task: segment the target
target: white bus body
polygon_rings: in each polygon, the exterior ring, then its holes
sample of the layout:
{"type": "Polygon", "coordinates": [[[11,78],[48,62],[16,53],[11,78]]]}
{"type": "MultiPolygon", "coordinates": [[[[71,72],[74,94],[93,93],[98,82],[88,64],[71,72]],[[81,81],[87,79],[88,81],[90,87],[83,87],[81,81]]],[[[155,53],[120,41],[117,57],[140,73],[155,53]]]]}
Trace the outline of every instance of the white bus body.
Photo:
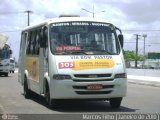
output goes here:
{"type": "Polygon", "coordinates": [[[104,20],[99,20],[91,18],[75,17],[63,17],[61,18],[55,18],[41,23],[34,26],[28,27],[22,31],[21,43],[20,47],[19,66],[19,71],[18,75],[19,81],[24,87],[24,94],[26,98],[31,96],[30,91],[34,91],[38,94],[45,96],[46,99],[49,105],[55,105],[56,101],[61,100],[71,99],[92,100],[109,100],[111,107],[117,108],[120,106],[122,98],[126,96],[127,83],[126,76],[125,64],[123,56],[123,51],[121,47],[123,42],[123,37],[120,33],[119,37],[116,32],[116,27],[110,23],[109,23],[104,20]]]}
{"type": "Polygon", "coordinates": [[[3,75],[8,76],[8,75],[10,71],[10,66],[9,65],[10,61],[7,57],[7,59],[2,59],[1,57],[0,64],[0,75],[3,75]]]}
{"type": "Polygon", "coordinates": [[[10,71],[10,57],[12,53],[11,49],[10,51],[10,46],[7,44],[6,43],[2,49],[0,49],[0,75],[3,75],[8,76],[8,75],[10,71]]]}

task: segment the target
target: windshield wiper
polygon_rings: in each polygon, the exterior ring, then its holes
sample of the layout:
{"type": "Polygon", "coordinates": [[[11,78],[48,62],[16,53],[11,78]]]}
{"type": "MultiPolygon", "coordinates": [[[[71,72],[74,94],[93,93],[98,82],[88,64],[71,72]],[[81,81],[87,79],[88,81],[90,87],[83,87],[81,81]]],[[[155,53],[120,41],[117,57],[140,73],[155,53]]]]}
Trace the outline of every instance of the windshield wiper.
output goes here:
{"type": "Polygon", "coordinates": [[[81,54],[84,55],[82,54],[88,55],[85,51],[81,50],[82,51],[70,51],[71,54],[81,54]]]}
{"type": "Polygon", "coordinates": [[[89,49],[91,50],[86,50],[84,51],[88,54],[91,54],[92,51],[92,54],[96,54],[103,53],[111,55],[113,54],[105,50],[93,49],[89,49]]]}
{"type": "Polygon", "coordinates": [[[111,55],[113,54],[105,50],[97,50],[97,52],[101,52],[106,53],[110,55],[111,55]]]}

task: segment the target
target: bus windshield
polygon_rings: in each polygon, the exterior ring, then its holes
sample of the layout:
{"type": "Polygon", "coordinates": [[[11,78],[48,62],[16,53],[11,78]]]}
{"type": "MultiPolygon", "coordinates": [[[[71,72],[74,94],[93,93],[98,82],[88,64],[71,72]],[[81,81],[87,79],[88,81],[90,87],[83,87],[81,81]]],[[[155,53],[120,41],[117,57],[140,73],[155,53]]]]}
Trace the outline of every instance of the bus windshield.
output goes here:
{"type": "Polygon", "coordinates": [[[10,58],[10,53],[8,49],[2,49],[4,50],[0,50],[0,59],[6,59],[10,58]]]}
{"type": "Polygon", "coordinates": [[[50,25],[50,40],[51,50],[53,54],[61,55],[80,54],[95,54],[102,55],[106,54],[111,55],[119,54],[119,46],[114,28],[112,25],[106,23],[94,22],[63,22],[59,23],[54,23],[50,25]]]}

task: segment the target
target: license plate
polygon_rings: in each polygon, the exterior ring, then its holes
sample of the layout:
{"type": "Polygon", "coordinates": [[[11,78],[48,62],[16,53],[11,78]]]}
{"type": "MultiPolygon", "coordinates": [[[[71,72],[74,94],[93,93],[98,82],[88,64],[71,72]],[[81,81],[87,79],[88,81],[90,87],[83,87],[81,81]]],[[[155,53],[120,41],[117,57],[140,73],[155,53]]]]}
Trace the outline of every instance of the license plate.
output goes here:
{"type": "Polygon", "coordinates": [[[104,87],[100,84],[91,84],[87,86],[87,89],[90,90],[99,90],[103,88],[104,87]]]}

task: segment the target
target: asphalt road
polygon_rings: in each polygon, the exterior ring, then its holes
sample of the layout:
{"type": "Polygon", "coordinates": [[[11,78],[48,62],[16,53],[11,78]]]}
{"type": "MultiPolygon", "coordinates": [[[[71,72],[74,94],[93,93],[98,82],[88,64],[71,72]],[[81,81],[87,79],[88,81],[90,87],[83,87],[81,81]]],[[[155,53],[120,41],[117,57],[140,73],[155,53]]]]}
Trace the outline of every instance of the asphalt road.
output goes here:
{"type": "MultiPolygon", "coordinates": [[[[25,99],[23,95],[23,90],[22,86],[18,82],[18,78],[17,73],[14,74],[10,74],[9,77],[0,76],[0,114],[4,113],[11,114],[58,114],[59,117],[59,114],[94,114],[103,114],[112,113],[110,114],[119,113],[130,113],[160,113],[160,87],[156,87],[143,85],[132,84],[128,83],[128,89],[127,96],[123,99],[122,104],[120,108],[116,110],[115,109],[111,109],[108,103],[109,102],[101,101],[94,101],[86,102],[82,101],[70,102],[62,102],[58,109],[48,109],[45,101],[44,98],[39,96],[35,94],[33,98],[31,99],[25,99]]],[[[77,118],[71,117],[75,120],[77,118]]]]}

